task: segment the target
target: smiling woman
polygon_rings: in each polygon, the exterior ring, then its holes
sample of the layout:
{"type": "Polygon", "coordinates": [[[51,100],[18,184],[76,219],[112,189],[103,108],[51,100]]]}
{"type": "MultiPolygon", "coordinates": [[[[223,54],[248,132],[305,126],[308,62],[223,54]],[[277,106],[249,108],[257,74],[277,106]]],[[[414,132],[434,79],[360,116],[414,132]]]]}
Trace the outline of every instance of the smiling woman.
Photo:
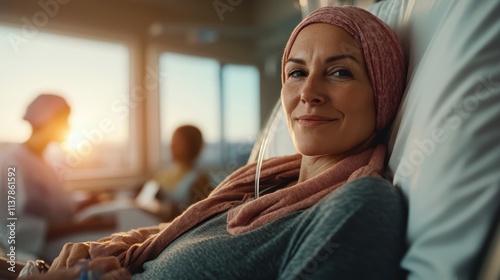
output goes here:
{"type": "Polygon", "coordinates": [[[393,118],[401,98],[405,74],[405,64],[402,48],[396,35],[388,26],[366,11],[349,7],[325,7],[314,12],[295,28],[287,44],[282,61],[283,101],[290,130],[299,154],[273,158],[263,161],[259,178],[255,179],[257,164],[253,163],[240,168],[228,177],[205,199],[193,205],[170,223],[119,234],[94,242],[66,245],[53,265],[52,271],[75,265],[75,259],[114,256],[138,279],[305,279],[399,279],[402,275],[399,262],[405,247],[404,241],[406,216],[404,202],[399,190],[382,177],[384,170],[385,146],[380,137],[393,118]],[[256,179],[260,182],[261,190],[259,194],[253,193],[256,179]],[[357,46],[352,53],[345,53],[343,46],[357,46]],[[398,73],[389,76],[383,75],[389,68],[398,73]]]}
{"type": "Polygon", "coordinates": [[[359,50],[350,55],[346,55],[341,43],[345,43],[356,48],[356,43],[353,37],[341,28],[327,24],[314,24],[304,28],[297,37],[290,53],[290,57],[287,61],[284,72],[286,76],[282,91],[282,99],[287,117],[290,131],[294,140],[297,150],[304,155],[327,155],[339,159],[356,154],[373,145],[373,141],[376,134],[375,125],[376,116],[373,95],[363,56],[359,50]],[[332,34],[332,36],[323,36],[323,34],[332,34]]]}

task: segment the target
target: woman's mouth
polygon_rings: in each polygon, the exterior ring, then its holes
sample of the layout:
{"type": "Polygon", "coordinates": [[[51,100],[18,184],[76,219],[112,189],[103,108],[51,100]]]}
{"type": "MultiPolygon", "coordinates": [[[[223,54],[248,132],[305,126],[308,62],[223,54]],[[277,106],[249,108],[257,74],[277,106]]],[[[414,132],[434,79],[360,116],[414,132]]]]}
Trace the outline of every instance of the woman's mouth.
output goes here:
{"type": "Polygon", "coordinates": [[[298,123],[302,126],[307,127],[312,127],[330,123],[335,121],[339,119],[315,115],[304,115],[297,118],[296,119],[298,123]]]}

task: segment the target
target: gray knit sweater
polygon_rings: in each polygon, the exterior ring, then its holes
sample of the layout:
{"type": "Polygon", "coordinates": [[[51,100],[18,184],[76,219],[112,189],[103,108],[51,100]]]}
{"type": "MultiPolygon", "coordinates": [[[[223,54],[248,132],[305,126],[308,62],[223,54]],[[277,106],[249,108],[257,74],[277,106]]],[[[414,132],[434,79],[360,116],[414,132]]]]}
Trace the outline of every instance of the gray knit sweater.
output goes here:
{"type": "Polygon", "coordinates": [[[145,263],[143,267],[146,271],[134,275],[134,279],[385,279],[399,279],[403,276],[399,264],[405,248],[406,207],[399,190],[382,178],[365,177],[353,181],[334,191],[310,208],[295,212],[259,228],[240,235],[230,235],[226,230],[227,212],[210,218],[184,234],[172,243],[154,260],[145,263]]]}

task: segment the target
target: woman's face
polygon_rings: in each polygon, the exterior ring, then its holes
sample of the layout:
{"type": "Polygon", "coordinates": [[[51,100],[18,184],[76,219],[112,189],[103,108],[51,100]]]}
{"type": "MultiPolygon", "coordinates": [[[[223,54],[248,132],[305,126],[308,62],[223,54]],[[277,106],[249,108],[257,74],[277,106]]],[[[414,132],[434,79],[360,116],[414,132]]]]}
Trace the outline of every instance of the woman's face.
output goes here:
{"type": "Polygon", "coordinates": [[[188,163],[192,161],[193,160],[191,155],[192,153],[191,151],[192,147],[190,147],[188,140],[188,136],[184,133],[181,131],[175,131],[172,137],[171,147],[170,145],[172,159],[174,162],[181,163],[188,163]]]}
{"type": "Polygon", "coordinates": [[[39,135],[44,135],[49,141],[60,142],[58,143],[65,141],[68,135],[70,127],[69,124],[69,111],[62,111],[55,116],[49,121],[36,130],[39,135]]]}
{"type": "Polygon", "coordinates": [[[283,105],[287,116],[288,126],[296,148],[301,154],[309,156],[330,155],[348,155],[358,153],[360,148],[369,142],[375,134],[376,117],[373,94],[362,51],[352,36],[340,27],[319,23],[310,25],[301,30],[292,47],[285,65],[285,80],[281,94],[283,105]]]}

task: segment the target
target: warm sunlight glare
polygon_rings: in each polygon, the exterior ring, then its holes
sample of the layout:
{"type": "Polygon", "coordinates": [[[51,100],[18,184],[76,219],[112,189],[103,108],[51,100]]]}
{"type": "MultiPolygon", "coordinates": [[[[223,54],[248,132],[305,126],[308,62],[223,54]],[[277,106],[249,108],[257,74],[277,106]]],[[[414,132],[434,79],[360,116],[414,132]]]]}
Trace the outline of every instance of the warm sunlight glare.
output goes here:
{"type": "Polygon", "coordinates": [[[83,137],[74,130],[70,130],[70,131],[67,136],[65,141],[62,143],[61,144],[61,148],[62,146],[63,150],[68,149],[75,150],[79,147],[77,146],[84,141],[83,137]]]}

